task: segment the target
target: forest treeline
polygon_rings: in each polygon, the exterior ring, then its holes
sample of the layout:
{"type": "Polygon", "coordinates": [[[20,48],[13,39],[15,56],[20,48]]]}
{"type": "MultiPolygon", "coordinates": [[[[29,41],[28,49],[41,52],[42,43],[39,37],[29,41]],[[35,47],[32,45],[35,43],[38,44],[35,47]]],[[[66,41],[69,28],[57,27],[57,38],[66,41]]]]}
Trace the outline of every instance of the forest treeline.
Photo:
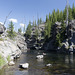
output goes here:
{"type": "MultiPolygon", "coordinates": [[[[51,15],[49,12],[49,15],[46,15],[46,21],[44,22],[42,20],[42,18],[38,19],[37,24],[35,19],[35,21],[33,21],[33,23],[30,22],[30,20],[27,28],[26,31],[26,37],[30,38],[31,36],[32,29],[31,28],[35,26],[36,28],[36,30],[35,33],[37,39],[39,32],[38,34],[39,30],[40,29],[37,29],[40,24],[43,23],[45,23],[44,36],[45,41],[46,40],[52,37],[52,30],[53,32],[52,28],[55,23],[55,22],[59,21],[57,22],[61,22],[61,32],[59,32],[56,36],[56,41],[58,42],[56,42],[59,46],[61,43],[65,38],[64,35],[65,37],[66,22],[65,24],[67,17],[67,5],[63,11],[59,11],[59,10],[58,8],[56,12],[55,9],[53,11],[51,15]]],[[[75,7],[73,2],[72,9],[69,5],[68,8],[68,20],[69,22],[74,19],[75,19],[75,7]]]]}

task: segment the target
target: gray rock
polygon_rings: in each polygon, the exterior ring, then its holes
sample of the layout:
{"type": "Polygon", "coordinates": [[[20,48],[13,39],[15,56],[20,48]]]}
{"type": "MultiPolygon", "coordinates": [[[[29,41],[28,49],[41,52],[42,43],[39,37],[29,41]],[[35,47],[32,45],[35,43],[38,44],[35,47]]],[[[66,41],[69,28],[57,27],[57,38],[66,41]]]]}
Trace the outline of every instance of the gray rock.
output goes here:
{"type": "Polygon", "coordinates": [[[10,66],[12,66],[16,64],[12,61],[11,61],[7,64],[10,66]]]}
{"type": "Polygon", "coordinates": [[[6,29],[6,27],[0,23],[0,34],[4,33],[4,32],[6,29]]]}
{"type": "Polygon", "coordinates": [[[25,64],[20,64],[19,67],[24,69],[28,69],[29,67],[29,63],[23,63],[25,64]]]}
{"type": "Polygon", "coordinates": [[[23,35],[18,34],[15,39],[16,43],[20,50],[27,50],[27,45],[25,41],[25,37],[23,37],[23,35]]]}
{"type": "Polygon", "coordinates": [[[61,24],[61,22],[57,22],[59,21],[55,22],[55,26],[56,25],[60,26],[61,24]]]}
{"type": "Polygon", "coordinates": [[[44,56],[43,55],[39,55],[37,56],[36,57],[36,58],[41,59],[43,59],[44,56]]]}
{"type": "Polygon", "coordinates": [[[53,65],[49,63],[50,64],[46,64],[47,67],[51,67],[53,65]]]}

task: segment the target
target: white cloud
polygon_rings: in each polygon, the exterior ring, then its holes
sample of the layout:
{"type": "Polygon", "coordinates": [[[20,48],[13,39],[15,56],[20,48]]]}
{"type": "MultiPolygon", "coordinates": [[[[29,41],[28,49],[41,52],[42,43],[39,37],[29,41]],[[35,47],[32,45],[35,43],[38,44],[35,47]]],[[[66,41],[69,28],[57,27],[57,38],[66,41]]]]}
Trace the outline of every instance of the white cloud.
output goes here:
{"type": "Polygon", "coordinates": [[[11,21],[15,23],[17,23],[17,19],[15,19],[12,18],[8,20],[11,21]]]}
{"type": "Polygon", "coordinates": [[[0,22],[0,24],[4,25],[4,23],[0,22]]]}
{"type": "Polygon", "coordinates": [[[20,22],[20,26],[23,27],[24,27],[25,24],[21,23],[20,22]]]}

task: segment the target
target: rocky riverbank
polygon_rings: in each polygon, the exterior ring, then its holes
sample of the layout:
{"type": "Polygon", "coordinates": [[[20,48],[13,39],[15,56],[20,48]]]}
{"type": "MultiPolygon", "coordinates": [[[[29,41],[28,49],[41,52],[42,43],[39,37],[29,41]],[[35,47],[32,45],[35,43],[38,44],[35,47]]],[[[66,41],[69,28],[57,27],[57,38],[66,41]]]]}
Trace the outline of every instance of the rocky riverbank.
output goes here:
{"type": "MultiPolygon", "coordinates": [[[[24,38],[22,34],[16,33],[17,34],[16,37],[12,40],[7,35],[8,33],[7,33],[6,28],[4,27],[5,26],[0,24],[0,55],[1,55],[1,58],[0,59],[3,58],[3,59],[5,63],[1,65],[0,66],[2,66],[10,62],[9,61],[11,62],[11,61],[13,61],[14,58],[20,57],[21,54],[23,49],[26,52],[27,51],[27,46],[25,42],[25,37],[24,38]]],[[[1,61],[0,61],[1,62],[1,61]]],[[[0,63],[1,64],[1,63],[0,63]]]]}

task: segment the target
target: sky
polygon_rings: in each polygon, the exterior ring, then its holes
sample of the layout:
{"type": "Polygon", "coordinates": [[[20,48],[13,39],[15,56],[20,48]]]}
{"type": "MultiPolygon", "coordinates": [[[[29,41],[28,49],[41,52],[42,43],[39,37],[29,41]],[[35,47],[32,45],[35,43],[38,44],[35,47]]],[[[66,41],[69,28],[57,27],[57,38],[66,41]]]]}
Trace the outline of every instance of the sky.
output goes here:
{"type": "MultiPolygon", "coordinates": [[[[12,21],[13,21],[16,32],[18,29],[18,28],[22,27],[23,29],[24,23],[26,28],[27,26],[30,20],[32,23],[34,19],[35,20],[37,21],[37,18],[42,18],[43,21],[45,21],[46,17],[46,15],[48,15],[50,11],[51,14],[54,9],[57,10],[58,8],[61,12],[62,9],[63,11],[66,5],[66,0],[0,0],[0,22],[4,23],[4,22],[6,18],[6,16],[8,16],[7,20],[5,24],[6,27],[8,27],[9,22],[12,21]],[[10,16],[9,14],[10,12],[10,16]]],[[[75,5],[75,0],[69,0],[69,4],[72,8],[73,2],[75,5]]]]}

